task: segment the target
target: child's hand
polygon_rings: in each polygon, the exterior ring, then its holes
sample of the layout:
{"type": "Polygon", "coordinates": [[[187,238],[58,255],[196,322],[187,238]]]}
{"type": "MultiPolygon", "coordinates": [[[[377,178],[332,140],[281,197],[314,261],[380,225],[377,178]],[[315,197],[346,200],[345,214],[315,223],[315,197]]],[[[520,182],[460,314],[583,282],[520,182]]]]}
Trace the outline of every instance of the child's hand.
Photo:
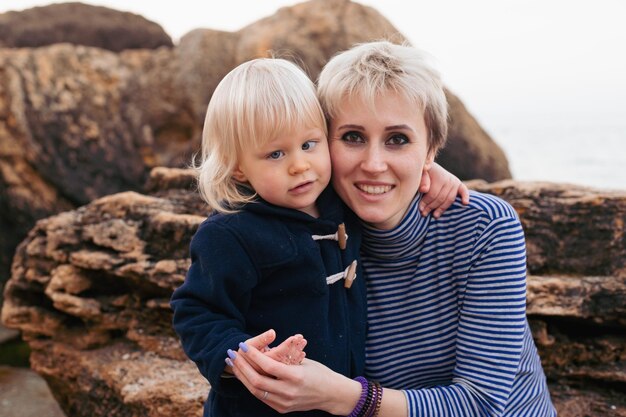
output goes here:
{"type": "MultiPolygon", "coordinates": [[[[298,334],[288,338],[275,348],[270,348],[269,344],[275,341],[276,335],[275,331],[271,329],[263,333],[245,341],[245,345],[252,346],[269,357],[275,360],[289,365],[301,363],[306,355],[303,349],[306,346],[307,342],[302,335],[298,334]]],[[[225,372],[232,374],[232,362],[233,358],[232,353],[236,357],[237,353],[229,351],[226,363],[225,372]]]]}
{"type": "Polygon", "coordinates": [[[447,171],[438,164],[433,163],[431,169],[423,172],[422,179],[419,189],[423,194],[419,207],[421,214],[425,216],[432,212],[434,218],[439,218],[443,213],[454,201],[459,194],[464,205],[469,204],[469,190],[457,177],[447,171]]]}
{"type": "Polygon", "coordinates": [[[306,355],[303,349],[306,346],[307,342],[302,335],[298,334],[288,338],[279,345],[264,352],[269,357],[285,364],[292,365],[300,364],[302,362],[306,355]]]}

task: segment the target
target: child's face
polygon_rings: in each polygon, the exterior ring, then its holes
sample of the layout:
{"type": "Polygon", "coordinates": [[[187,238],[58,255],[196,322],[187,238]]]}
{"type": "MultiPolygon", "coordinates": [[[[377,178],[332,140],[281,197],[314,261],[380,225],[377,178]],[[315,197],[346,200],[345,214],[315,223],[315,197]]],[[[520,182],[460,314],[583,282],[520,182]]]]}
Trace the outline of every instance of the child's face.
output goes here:
{"type": "Polygon", "coordinates": [[[317,127],[310,129],[296,129],[292,132],[280,136],[263,145],[246,149],[240,157],[239,163],[233,175],[238,181],[250,184],[259,196],[270,203],[279,206],[300,210],[315,217],[319,216],[315,203],[317,198],[329,183],[331,170],[327,139],[323,131],[317,127]]]}

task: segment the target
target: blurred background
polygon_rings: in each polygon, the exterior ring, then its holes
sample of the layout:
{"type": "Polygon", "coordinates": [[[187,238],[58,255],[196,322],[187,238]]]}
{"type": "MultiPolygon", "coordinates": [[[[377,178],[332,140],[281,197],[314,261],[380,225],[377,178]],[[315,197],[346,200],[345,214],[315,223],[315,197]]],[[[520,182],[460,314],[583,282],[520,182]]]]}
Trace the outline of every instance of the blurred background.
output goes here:
{"type": "MultiPolygon", "coordinates": [[[[461,0],[417,1],[370,0],[359,2],[377,9],[415,45],[432,54],[448,88],[461,99],[469,111],[505,152],[514,178],[520,180],[541,180],[572,183],[610,189],[626,189],[626,53],[626,27],[623,23],[626,13],[626,2],[619,0],[600,0],[596,2],[555,0],[479,0],[468,2],[461,0]]],[[[83,2],[138,14],[161,25],[176,43],[185,34],[198,27],[234,31],[275,12],[278,8],[299,3],[291,0],[235,0],[201,3],[185,0],[166,2],[110,0],[83,2]]],[[[48,1],[11,0],[0,3],[0,13],[56,3],[48,1]]]]}

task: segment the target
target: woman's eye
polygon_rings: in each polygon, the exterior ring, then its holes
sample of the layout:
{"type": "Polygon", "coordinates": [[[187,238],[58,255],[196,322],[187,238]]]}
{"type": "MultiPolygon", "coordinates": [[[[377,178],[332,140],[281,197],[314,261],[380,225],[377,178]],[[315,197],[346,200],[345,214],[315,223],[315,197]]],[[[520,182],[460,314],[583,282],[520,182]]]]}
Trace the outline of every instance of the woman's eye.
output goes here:
{"type": "Polygon", "coordinates": [[[390,137],[386,142],[387,145],[397,146],[398,145],[402,145],[406,144],[410,142],[406,135],[398,134],[390,137]]]}
{"type": "Polygon", "coordinates": [[[352,131],[348,132],[347,132],[341,136],[341,140],[345,142],[352,143],[363,143],[365,142],[361,135],[357,132],[352,131]]]}
{"type": "Polygon", "coordinates": [[[313,140],[309,140],[302,144],[302,150],[306,150],[305,151],[313,149],[317,144],[317,141],[313,140]]]}
{"type": "Polygon", "coordinates": [[[284,152],[282,151],[274,151],[270,153],[267,156],[268,159],[280,159],[284,154],[284,152]]]}

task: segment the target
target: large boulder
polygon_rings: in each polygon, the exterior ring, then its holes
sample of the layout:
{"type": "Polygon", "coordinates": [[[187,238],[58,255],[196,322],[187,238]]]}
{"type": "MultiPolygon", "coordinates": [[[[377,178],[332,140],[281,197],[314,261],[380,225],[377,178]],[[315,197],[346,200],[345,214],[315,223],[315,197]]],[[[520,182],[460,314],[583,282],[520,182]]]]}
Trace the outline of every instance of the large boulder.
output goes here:
{"type": "Polygon", "coordinates": [[[148,20],[141,16],[107,8],[74,2],[53,4],[20,11],[11,11],[0,14],[0,47],[37,47],[60,43],[69,43],[97,47],[117,52],[127,49],[136,49],[143,48],[154,49],[162,46],[173,47],[171,37],[157,24],[148,20]]]}
{"type": "MultiPolygon", "coordinates": [[[[186,34],[175,48],[128,50],[118,53],[82,45],[60,44],[37,48],[0,49],[0,224],[7,233],[0,234],[0,285],[7,279],[11,256],[17,244],[38,219],[85,204],[96,198],[123,191],[141,191],[149,170],[156,166],[182,167],[189,165],[193,154],[198,152],[206,108],[215,87],[227,72],[245,60],[274,53],[302,63],[314,80],[326,61],[335,53],[356,43],[386,37],[400,42],[405,39],[385,18],[373,9],[347,0],[313,0],[308,2],[281,9],[275,14],[234,32],[199,29],[186,34]]],[[[462,178],[483,178],[493,180],[510,177],[504,155],[457,99],[449,92],[452,116],[450,142],[440,156],[441,164],[462,178]],[[445,156],[455,153],[463,156],[446,161],[445,156]]],[[[80,16],[66,11],[66,18],[71,20],[80,16]]],[[[56,5],[81,9],[83,4],[56,5]]],[[[101,23],[91,22],[95,31],[101,23]]]]}
{"type": "Polygon", "coordinates": [[[507,159],[503,151],[485,131],[468,111],[460,99],[447,89],[446,94],[449,107],[449,130],[446,144],[437,156],[436,161],[463,180],[480,179],[490,182],[512,178],[507,159]]]}
{"type": "MultiPolygon", "coordinates": [[[[193,188],[194,175],[186,170],[154,169],[149,182],[150,195],[128,192],[103,197],[83,207],[39,221],[16,252],[12,276],[6,287],[2,319],[6,326],[19,329],[32,349],[31,366],[46,378],[66,412],[73,416],[126,416],[198,415],[209,386],[184,355],[172,328],[168,300],[174,288],[182,283],[189,263],[187,249],[190,238],[207,213],[204,205],[193,188]]],[[[555,402],[561,416],[600,415],[626,416],[626,400],[618,393],[626,378],[625,328],[626,282],[623,228],[586,237],[577,233],[600,223],[622,224],[626,218],[626,194],[540,183],[520,183],[511,181],[492,184],[475,183],[473,187],[505,198],[517,209],[526,230],[529,256],[528,312],[555,402]],[[545,236],[552,236],[562,243],[545,245],[545,236]],[[571,240],[569,235],[577,235],[580,240],[571,240]],[[607,265],[599,270],[599,261],[607,265]]]]}
{"type": "Polygon", "coordinates": [[[0,222],[3,232],[0,236],[0,284],[6,280],[10,258],[17,244],[38,219],[85,204],[96,198],[124,190],[141,190],[152,166],[182,164],[190,159],[192,148],[190,138],[198,138],[201,127],[189,108],[188,99],[177,83],[177,63],[170,49],[130,51],[119,54],[100,49],[63,44],[33,49],[0,49],[0,222]]]}

